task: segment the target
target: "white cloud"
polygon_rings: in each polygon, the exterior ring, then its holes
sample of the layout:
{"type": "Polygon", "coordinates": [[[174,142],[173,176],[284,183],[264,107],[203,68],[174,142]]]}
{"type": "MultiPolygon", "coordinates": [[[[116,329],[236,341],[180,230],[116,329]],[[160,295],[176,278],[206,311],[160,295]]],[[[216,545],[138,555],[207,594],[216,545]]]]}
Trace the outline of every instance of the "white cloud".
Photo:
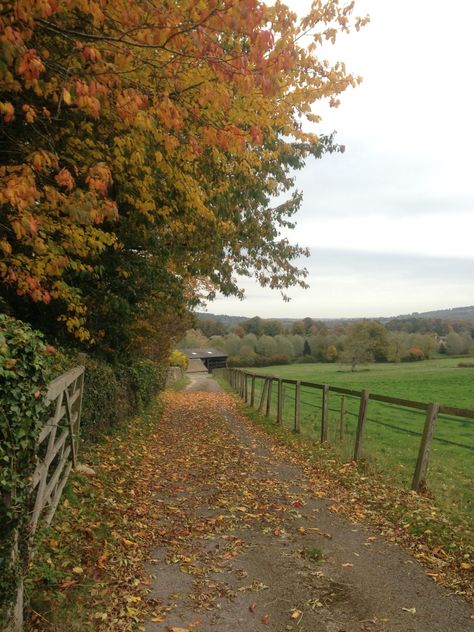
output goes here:
{"type": "Polygon", "coordinates": [[[472,212],[455,212],[447,214],[433,214],[415,215],[409,219],[375,214],[368,215],[361,213],[355,216],[347,217],[316,216],[306,219],[294,233],[295,238],[311,248],[328,248],[378,253],[398,253],[457,258],[474,259],[473,237],[474,233],[474,218],[472,212]]]}

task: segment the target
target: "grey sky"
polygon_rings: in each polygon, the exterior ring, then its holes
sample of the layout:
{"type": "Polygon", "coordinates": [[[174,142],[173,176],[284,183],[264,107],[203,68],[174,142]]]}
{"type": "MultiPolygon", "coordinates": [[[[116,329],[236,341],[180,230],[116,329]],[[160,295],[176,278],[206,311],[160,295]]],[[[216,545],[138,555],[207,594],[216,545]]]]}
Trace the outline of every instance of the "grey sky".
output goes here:
{"type": "MultiPolygon", "coordinates": [[[[360,0],[355,2],[360,14],[371,13],[371,25],[345,38],[334,48],[325,52],[325,57],[344,60],[351,71],[364,77],[363,85],[343,95],[341,106],[334,111],[317,103],[314,109],[324,117],[318,132],[337,130],[337,140],[346,146],[346,153],[309,162],[305,170],[297,175],[297,187],[304,191],[304,201],[292,239],[311,248],[312,256],[306,263],[311,290],[291,290],[292,302],[285,304],[278,293],[263,290],[245,281],[247,300],[219,299],[208,306],[210,312],[235,314],[292,317],[367,316],[386,315],[474,304],[474,185],[472,152],[474,145],[474,89],[471,81],[474,44],[471,32],[474,15],[473,0],[360,0]]],[[[311,4],[310,0],[288,0],[289,4],[301,14],[311,4]]]]}

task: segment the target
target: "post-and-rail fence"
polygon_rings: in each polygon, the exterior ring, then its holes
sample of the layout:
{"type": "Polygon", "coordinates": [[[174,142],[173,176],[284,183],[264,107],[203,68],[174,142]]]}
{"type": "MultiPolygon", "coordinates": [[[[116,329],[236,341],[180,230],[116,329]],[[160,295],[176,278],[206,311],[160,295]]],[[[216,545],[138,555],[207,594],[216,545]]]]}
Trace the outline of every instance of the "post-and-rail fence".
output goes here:
{"type": "MultiPolygon", "coordinates": [[[[437,418],[441,414],[450,415],[471,424],[474,419],[474,410],[445,406],[438,403],[426,403],[371,393],[367,390],[357,390],[324,384],[290,379],[238,369],[226,368],[217,371],[248,405],[267,417],[270,416],[271,407],[276,405],[275,418],[278,425],[283,423],[284,409],[285,385],[289,385],[294,389],[292,398],[295,402],[291,414],[294,432],[301,433],[301,409],[303,401],[301,393],[303,388],[321,392],[321,404],[315,407],[321,410],[319,441],[323,444],[329,442],[329,398],[331,393],[340,395],[339,422],[338,433],[342,439],[347,411],[345,407],[345,398],[355,398],[359,400],[355,438],[352,453],[353,461],[360,461],[364,456],[364,445],[368,415],[369,402],[374,401],[414,410],[425,414],[423,429],[421,433],[399,428],[412,435],[420,435],[420,441],[416,463],[411,484],[411,490],[420,491],[425,485],[437,418]],[[256,382],[260,380],[264,381],[257,393],[256,382]],[[276,386],[276,402],[273,395],[276,386]]],[[[460,445],[455,442],[442,440],[445,444],[460,445]]],[[[474,450],[472,446],[462,445],[469,450],[474,450]]]]}

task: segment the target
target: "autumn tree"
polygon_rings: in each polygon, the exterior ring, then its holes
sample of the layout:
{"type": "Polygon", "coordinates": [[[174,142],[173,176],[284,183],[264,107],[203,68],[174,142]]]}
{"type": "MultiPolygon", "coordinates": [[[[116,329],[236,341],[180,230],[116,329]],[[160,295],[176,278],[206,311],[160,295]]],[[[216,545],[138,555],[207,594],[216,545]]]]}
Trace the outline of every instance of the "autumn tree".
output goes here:
{"type": "Polygon", "coordinates": [[[248,319],[242,323],[242,327],[247,334],[253,334],[257,336],[261,336],[264,332],[263,331],[263,321],[260,317],[256,316],[255,317],[248,319]]]}
{"type": "Polygon", "coordinates": [[[264,335],[275,336],[283,333],[283,326],[281,322],[275,319],[269,319],[263,321],[262,326],[262,332],[264,335]]]}
{"type": "Polygon", "coordinates": [[[274,337],[268,336],[269,335],[264,335],[259,338],[257,343],[256,348],[257,353],[265,357],[269,357],[277,353],[277,344],[275,341],[274,337]]]}
{"type": "Polygon", "coordinates": [[[218,291],[241,296],[234,274],[255,275],[259,284],[284,291],[295,283],[305,286],[306,271],[298,268],[297,259],[307,251],[280,236],[281,229],[292,227],[301,196],[291,192],[294,170],[302,167],[307,157],[335,149],[332,139],[306,132],[302,120],[319,121],[312,104],[324,100],[337,107],[339,95],[356,81],[341,63],[329,64],[317,54],[323,42],[366,21],[351,17],[353,7],[334,0],[316,3],[301,21],[281,2],[270,6],[256,0],[169,0],[165,3],[132,0],[17,0],[3,3],[0,12],[0,252],[1,297],[8,309],[44,329],[54,322],[62,323],[64,331],[109,350],[138,348],[148,319],[160,317],[156,305],[164,306],[168,319],[218,291]],[[271,204],[273,197],[287,193],[286,202],[271,204]]]}
{"type": "Polygon", "coordinates": [[[383,325],[374,320],[366,320],[353,323],[349,326],[344,346],[343,361],[351,363],[351,370],[355,371],[357,365],[375,361],[386,361],[389,348],[387,333],[383,325]]]}

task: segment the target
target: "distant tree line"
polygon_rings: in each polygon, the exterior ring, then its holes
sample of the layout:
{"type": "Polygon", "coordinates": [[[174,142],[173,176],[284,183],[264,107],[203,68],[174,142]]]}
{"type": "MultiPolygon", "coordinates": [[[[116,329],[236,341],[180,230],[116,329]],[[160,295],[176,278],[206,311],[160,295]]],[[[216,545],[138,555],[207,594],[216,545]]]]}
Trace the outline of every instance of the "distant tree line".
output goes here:
{"type": "Polygon", "coordinates": [[[210,347],[221,349],[227,353],[229,366],[252,366],[259,367],[280,364],[322,362],[340,362],[350,364],[353,371],[359,365],[371,362],[407,362],[428,359],[435,354],[458,355],[474,354],[474,324],[466,321],[456,321],[452,323],[435,319],[395,319],[384,324],[375,320],[343,321],[330,325],[320,321],[307,318],[287,324],[280,320],[254,317],[228,328],[217,319],[208,318],[198,321],[194,329],[189,330],[180,343],[179,348],[210,347]]]}

